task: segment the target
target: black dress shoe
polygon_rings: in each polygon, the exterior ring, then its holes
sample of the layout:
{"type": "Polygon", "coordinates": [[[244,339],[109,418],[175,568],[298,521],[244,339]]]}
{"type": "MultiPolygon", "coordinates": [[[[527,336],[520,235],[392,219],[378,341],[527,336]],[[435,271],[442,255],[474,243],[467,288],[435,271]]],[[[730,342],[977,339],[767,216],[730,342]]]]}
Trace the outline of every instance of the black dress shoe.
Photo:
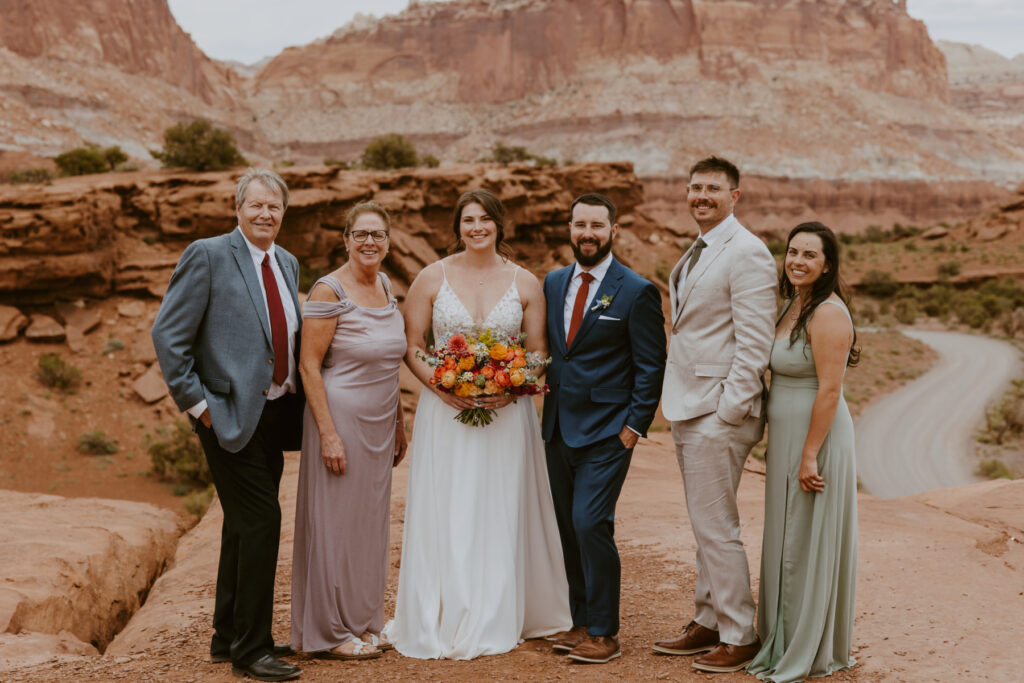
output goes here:
{"type": "Polygon", "coordinates": [[[295,650],[288,644],[274,644],[271,653],[274,657],[280,657],[291,656],[296,654],[295,650]]]}
{"type": "Polygon", "coordinates": [[[232,662],[231,657],[229,653],[211,653],[210,658],[210,663],[216,664],[223,663],[232,662]]]}
{"type": "Polygon", "coordinates": [[[269,654],[263,656],[246,666],[232,665],[232,674],[237,677],[248,677],[260,681],[286,681],[300,677],[301,669],[278,659],[269,654]]]}

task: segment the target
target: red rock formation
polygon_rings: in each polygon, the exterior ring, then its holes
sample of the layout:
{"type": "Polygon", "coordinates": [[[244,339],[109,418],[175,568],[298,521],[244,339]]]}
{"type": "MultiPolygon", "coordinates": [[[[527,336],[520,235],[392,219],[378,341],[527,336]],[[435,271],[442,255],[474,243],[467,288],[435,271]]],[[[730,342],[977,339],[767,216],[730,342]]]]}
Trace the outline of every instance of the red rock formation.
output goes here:
{"type": "MultiPolygon", "coordinates": [[[[0,299],[21,303],[87,295],[104,297],[114,292],[148,292],[160,296],[184,246],[192,240],[228,232],[235,224],[233,198],[238,172],[201,173],[141,172],[61,179],[48,186],[0,187],[0,299]]],[[[671,236],[637,210],[643,201],[642,186],[628,163],[548,167],[478,165],[388,172],[343,171],[335,167],[290,168],[283,174],[293,192],[280,242],[299,257],[305,266],[316,269],[341,262],[344,215],[356,201],[375,199],[394,213],[393,247],[386,265],[394,276],[399,290],[451,243],[450,211],[460,193],[474,186],[493,190],[504,200],[512,221],[507,236],[519,258],[541,272],[567,260],[567,210],[574,196],[595,188],[607,194],[620,207],[621,223],[631,229],[620,241],[620,255],[627,260],[634,251],[639,264],[649,259],[638,245],[653,233],[671,236]]]]}

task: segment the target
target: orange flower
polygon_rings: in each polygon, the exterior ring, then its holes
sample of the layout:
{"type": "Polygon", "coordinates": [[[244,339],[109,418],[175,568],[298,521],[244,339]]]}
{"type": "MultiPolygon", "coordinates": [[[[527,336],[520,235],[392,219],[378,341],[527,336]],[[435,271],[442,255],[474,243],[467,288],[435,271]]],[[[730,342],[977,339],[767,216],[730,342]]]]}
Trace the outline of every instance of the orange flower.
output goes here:
{"type": "Polygon", "coordinates": [[[458,362],[455,358],[451,357],[446,357],[444,360],[444,366],[445,370],[455,370],[458,366],[458,362]]]}
{"type": "Polygon", "coordinates": [[[448,345],[449,350],[456,355],[460,355],[467,351],[467,340],[464,334],[454,334],[449,340],[448,345]]]}
{"type": "Polygon", "coordinates": [[[510,352],[508,347],[499,343],[491,347],[490,352],[490,358],[497,360],[504,360],[510,352]]]}
{"type": "Polygon", "coordinates": [[[443,373],[440,381],[443,387],[450,389],[456,384],[457,377],[455,371],[449,370],[443,373]]]}
{"type": "Polygon", "coordinates": [[[521,368],[525,366],[526,362],[524,358],[518,355],[511,363],[512,368],[521,368]]]}
{"type": "Polygon", "coordinates": [[[444,373],[445,369],[443,366],[439,366],[434,369],[433,378],[440,379],[444,373]]]}
{"type": "Polygon", "coordinates": [[[493,379],[495,372],[494,368],[488,365],[481,369],[480,374],[484,375],[488,379],[493,379]]]}
{"type": "Polygon", "coordinates": [[[508,374],[504,370],[500,370],[495,373],[494,381],[499,387],[504,388],[510,386],[510,379],[508,374]]]}
{"type": "Polygon", "coordinates": [[[524,357],[525,355],[525,349],[521,347],[515,347],[514,352],[516,357],[524,357]]]}
{"type": "Polygon", "coordinates": [[[490,395],[495,395],[501,393],[501,389],[494,380],[490,380],[485,383],[484,392],[490,395]]]}
{"type": "Polygon", "coordinates": [[[525,381],[526,377],[525,373],[521,370],[516,369],[509,372],[509,378],[512,386],[518,387],[522,385],[525,381]]]}
{"type": "Polygon", "coordinates": [[[514,350],[510,349],[509,349],[504,359],[506,362],[510,362],[514,360],[515,359],[515,355],[514,350]]]}

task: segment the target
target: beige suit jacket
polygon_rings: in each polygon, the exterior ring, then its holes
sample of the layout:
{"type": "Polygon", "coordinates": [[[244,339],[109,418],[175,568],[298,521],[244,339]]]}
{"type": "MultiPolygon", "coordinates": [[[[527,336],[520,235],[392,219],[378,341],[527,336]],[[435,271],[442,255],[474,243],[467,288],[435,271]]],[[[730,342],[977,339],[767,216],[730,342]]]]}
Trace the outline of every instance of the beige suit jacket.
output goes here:
{"type": "Polygon", "coordinates": [[[692,271],[686,276],[682,293],[678,292],[679,276],[690,255],[692,246],[674,267],[670,277],[672,327],[662,400],[662,412],[671,421],[687,420],[715,412],[725,422],[739,426],[747,416],[760,416],[764,376],[774,339],[777,310],[776,294],[778,279],[776,263],[765,244],[731,216],[714,228],[714,240],[704,251],[692,271]]]}

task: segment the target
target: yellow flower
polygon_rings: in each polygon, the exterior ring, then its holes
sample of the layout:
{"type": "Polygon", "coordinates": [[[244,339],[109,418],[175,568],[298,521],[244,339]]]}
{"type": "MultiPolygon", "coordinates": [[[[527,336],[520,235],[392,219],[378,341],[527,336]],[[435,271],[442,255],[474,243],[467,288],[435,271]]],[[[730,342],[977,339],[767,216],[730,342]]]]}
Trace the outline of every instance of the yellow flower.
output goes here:
{"type": "Polygon", "coordinates": [[[525,381],[526,377],[525,373],[521,370],[517,369],[514,369],[509,372],[509,378],[512,385],[517,387],[522,385],[525,381]]]}
{"type": "Polygon", "coordinates": [[[459,382],[455,387],[454,392],[456,396],[463,397],[469,397],[470,395],[471,384],[466,382],[459,382]]]}
{"type": "Polygon", "coordinates": [[[460,359],[458,363],[458,368],[461,370],[470,370],[474,367],[475,361],[474,356],[467,356],[460,359]]]}
{"type": "Polygon", "coordinates": [[[502,360],[506,358],[509,353],[508,347],[503,344],[498,343],[491,347],[490,352],[490,358],[497,360],[502,360]]]}
{"type": "Polygon", "coordinates": [[[449,370],[442,373],[440,381],[443,387],[450,389],[455,385],[456,381],[456,372],[449,370]]]}

